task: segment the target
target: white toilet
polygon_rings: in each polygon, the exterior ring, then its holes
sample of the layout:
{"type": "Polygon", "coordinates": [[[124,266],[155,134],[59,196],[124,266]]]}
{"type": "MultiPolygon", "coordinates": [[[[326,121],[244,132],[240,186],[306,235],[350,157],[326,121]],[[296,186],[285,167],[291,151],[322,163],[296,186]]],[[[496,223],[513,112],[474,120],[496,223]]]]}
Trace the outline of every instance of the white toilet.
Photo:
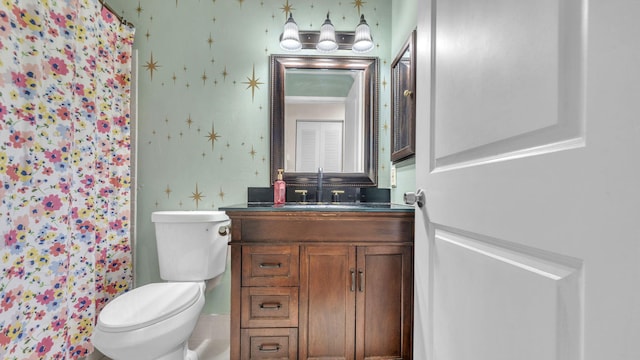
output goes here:
{"type": "Polygon", "coordinates": [[[132,290],[119,296],[107,304],[100,314],[92,339],[94,346],[103,354],[115,360],[198,360],[197,354],[187,348],[187,342],[197,322],[205,301],[204,293],[206,280],[221,278],[225,272],[230,228],[229,217],[222,211],[161,211],[152,213],[151,221],[155,224],[155,229],[161,278],[169,282],[148,284],[132,290]]]}

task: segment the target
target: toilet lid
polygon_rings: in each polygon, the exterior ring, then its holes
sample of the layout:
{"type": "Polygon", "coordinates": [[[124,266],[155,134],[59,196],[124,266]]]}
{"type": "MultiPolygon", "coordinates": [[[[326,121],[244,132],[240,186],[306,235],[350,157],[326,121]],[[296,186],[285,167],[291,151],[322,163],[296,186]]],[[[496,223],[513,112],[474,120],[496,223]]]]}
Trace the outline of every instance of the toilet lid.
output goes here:
{"type": "Polygon", "coordinates": [[[107,304],[99,315],[98,326],[106,331],[113,332],[127,331],[148,326],[173,316],[194,304],[198,299],[201,293],[201,284],[192,282],[186,283],[155,283],[142,286],[119,296],[107,304]]]}

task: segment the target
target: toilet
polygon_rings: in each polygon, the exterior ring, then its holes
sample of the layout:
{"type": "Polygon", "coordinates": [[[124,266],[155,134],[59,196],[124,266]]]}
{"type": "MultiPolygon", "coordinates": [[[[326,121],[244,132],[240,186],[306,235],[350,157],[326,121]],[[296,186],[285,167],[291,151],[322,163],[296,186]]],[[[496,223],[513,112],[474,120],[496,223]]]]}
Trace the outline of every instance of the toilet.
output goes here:
{"type": "Polygon", "coordinates": [[[160,271],[160,277],[167,282],[149,284],[136,288],[117,297],[108,303],[99,315],[92,339],[94,346],[103,354],[115,360],[198,360],[197,353],[187,348],[187,342],[196,325],[197,321],[205,302],[205,281],[214,282],[223,276],[226,266],[230,227],[230,220],[223,211],[159,211],[152,213],[151,219],[154,223],[160,271]]]}

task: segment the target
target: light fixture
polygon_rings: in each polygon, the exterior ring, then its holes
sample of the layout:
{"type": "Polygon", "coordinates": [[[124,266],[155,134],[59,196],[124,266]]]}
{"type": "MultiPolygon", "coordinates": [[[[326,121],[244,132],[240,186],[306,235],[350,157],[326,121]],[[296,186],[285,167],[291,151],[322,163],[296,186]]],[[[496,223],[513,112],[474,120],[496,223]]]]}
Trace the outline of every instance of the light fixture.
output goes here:
{"type": "Polygon", "coordinates": [[[327,13],[327,17],[325,21],[321,27],[319,40],[316,45],[316,49],[321,52],[332,52],[338,50],[338,45],[336,41],[336,36],[335,29],[329,17],[329,13],[327,13]]]}
{"type": "Polygon", "coordinates": [[[361,15],[360,22],[355,31],[355,37],[352,48],[352,51],[358,53],[364,53],[369,51],[373,49],[374,45],[373,41],[371,36],[370,29],[363,15],[361,15]]]}
{"type": "Polygon", "coordinates": [[[298,51],[302,49],[302,45],[300,41],[298,27],[292,16],[290,12],[289,17],[284,26],[284,29],[280,39],[280,45],[282,49],[289,51],[298,51]]]}
{"type": "Polygon", "coordinates": [[[283,32],[280,37],[280,44],[281,48],[287,51],[298,51],[302,49],[315,49],[320,52],[332,52],[338,50],[351,50],[356,53],[364,53],[372,50],[374,47],[370,29],[363,15],[360,18],[360,22],[354,31],[336,31],[330,20],[329,13],[327,13],[327,17],[322,26],[320,31],[300,31],[290,12],[288,19],[285,24],[283,32]]]}

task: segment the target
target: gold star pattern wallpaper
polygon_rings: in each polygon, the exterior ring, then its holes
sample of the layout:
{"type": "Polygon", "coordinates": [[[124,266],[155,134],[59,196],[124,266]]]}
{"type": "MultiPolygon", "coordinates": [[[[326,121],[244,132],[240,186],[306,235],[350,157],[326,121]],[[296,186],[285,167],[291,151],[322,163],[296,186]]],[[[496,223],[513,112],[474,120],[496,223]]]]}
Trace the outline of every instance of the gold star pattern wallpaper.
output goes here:
{"type": "MultiPolygon", "coordinates": [[[[139,205],[150,205],[148,211],[167,209],[215,209],[222,206],[246,201],[246,189],[250,186],[269,186],[269,79],[268,55],[286,53],[279,48],[278,39],[287,16],[292,12],[301,30],[318,30],[328,11],[337,30],[354,30],[362,13],[372,28],[376,48],[365,56],[377,56],[381,58],[380,115],[380,187],[387,187],[387,146],[389,116],[386,81],[391,54],[389,50],[391,17],[391,2],[387,0],[352,0],[336,1],[280,0],[276,1],[202,0],[167,1],[147,0],[111,0],[109,4],[136,27],[135,48],[138,52],[138,159],[139,205]],[[196,197],[193,190],[197,182],[199,190],[196,197]],[[225,197],[220,196],[219,188],[224,189],[225,197]],[[172,191],[165,192],[167,182],[172,191]]],[[[350,51],[338,51],[337,56],[354,56],[350,51]]],[[[315,54],[311,49],[300,53],[315,54]]]]}
{"type": "MultiPolygon", "coordinates": [[[[389,187],[390,107],[389,68],[394,55],[392,51],[392,0],[107,0],[108,4],[137,29],[135,39],[137,83],[136,99],[137,119],[136,161],[137,197],[135,202],[137,214],[136,275],[138,284],[158,281],[153,226],[150,220],[151,212],[158,210],[214,210],[224,206],[246,202],[247,187],[269,187],[270,136],[269,105],[269,54],[286,54],[277,43],[286,19],[291,12],[301,30],[318,30],[329,12],[336,30],[354,31],[362,13],[369,23],[376,46],[367,56],[380,57],[379,160],[379,187],[389,187]]],[[[351,51],[339,50],[335,56],[355,56],[351,51]]],[[[296,54],[317,54],[316,50],[304,50],[296,54]]]]}

